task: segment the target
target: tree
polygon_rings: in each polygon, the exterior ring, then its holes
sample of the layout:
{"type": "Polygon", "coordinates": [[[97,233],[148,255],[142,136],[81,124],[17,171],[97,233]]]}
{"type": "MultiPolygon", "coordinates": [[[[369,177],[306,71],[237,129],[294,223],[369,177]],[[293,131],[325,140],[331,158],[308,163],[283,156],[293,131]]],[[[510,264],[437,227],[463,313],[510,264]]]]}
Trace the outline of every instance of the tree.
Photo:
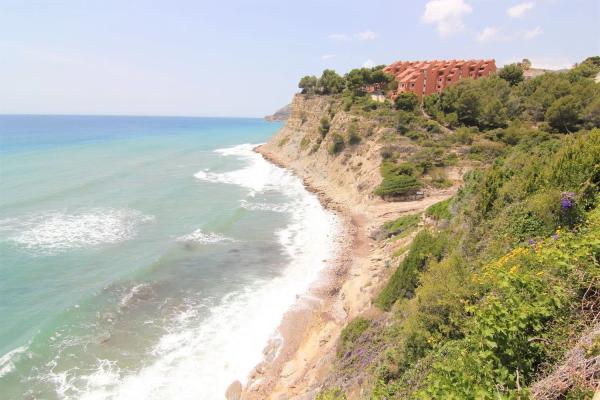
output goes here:
{"type": "Polygon", "coordinates": [[[523,69],[520,65],[516,64],[510,64],[505,66],[498,71],[498,76],[508,82],[511,86],[515,86],[524,80],[523,69]]]}
{"type": "Polygon", "coordinates": [[[321,94],[334,94],[341,93],[344,88],[344,79],[340,76],[333,70],[329,69],[325,69],[323,73],[318,82],[318,92],[321,94]]]}
{"type": "Polygon", "coordinates": [[[300,81],[298,85],[299,88],[302,89],[301,93],[306,94],[314,94],[316,88],[318,83],[318,79],[314,76],[304,76],[300,81]]]}
{"type": "Polygon", "coordinates": [[[410,112],[415,110],[419,103],[419,99],[414,93],[410,92],[401,92],[395,100],[396,109],[410,112]]]}
{"type": "Polygon", "coordinates": [[[523,70],[528,70],[531,68],[532,64],[530,60],[526,58],[525,58],[521,61],[520,65],[523,70]]]}
{"type": "Polygon", "coordinates": [[[567,133],[577,130],[581,121],[581,106],[578,100],[572,95],[568,95],[554,101],[547,111],[545,117],[546,120],[550,126],[560,132],[567,133]]]}

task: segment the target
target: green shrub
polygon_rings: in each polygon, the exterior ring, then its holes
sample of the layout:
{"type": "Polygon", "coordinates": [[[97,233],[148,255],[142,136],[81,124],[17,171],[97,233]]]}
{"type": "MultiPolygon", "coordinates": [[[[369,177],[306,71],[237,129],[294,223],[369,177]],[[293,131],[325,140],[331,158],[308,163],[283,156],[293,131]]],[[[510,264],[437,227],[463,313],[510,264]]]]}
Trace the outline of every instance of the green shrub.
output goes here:
{"type": "Polygon", "coordinates": [[[401,92],[397,97],[394,102],[396,109],[411,112],[415,111],[419,103],[419,99],[414,93],[410,92],[401,92]]]}
{"type": "Polygon", "coordinates": [[[285,137],[278,142],[278,146],[281,147],[288,143],[290,139],[289,135],[288,137],[285,137]]]}
{"type": "Polygon", "coordinates": [[[328,117],[327,116],[323,116],[320,121],[319,132],[321,136],[321,137],[325,137],[329,131],[330,129],[330,122],[328,117]]]}
{"type": "Polygon", "coordinates": [[[452,199],[448,199],[443,201],[436,203],[428,207],[425,212],[425,215],[437,221],[442,220],[449,220],[452,216],[449,207],[452,199]]]}
{"type": "Polygon", "coordinates": [[[399,217],[398,219],[386,222],[382,225],[382,229],[385,233],[386,237],[394,236],[407,231],[417,226],[421,219],[420,214],[412,214],[399,217]]]}
{"type": "Polygon", "coordinates": [[[318,393],[315,399],[316,400],[346,400],[347,398],[343,391],[339,388],[331,388],[326,390],[325,390],[318,393]]]}
{"type": "Polygon", "coordinates": [[[405,259],[403,260],[386,285],[376,298],[375,304],[385,310],[389,310],[397,300],[404,297],[411,298],[417,285],[418,277],[419,273],[426,268],[427,263],[431,260],[439,261],[443,255],[447,244],[447,238],[443,233],[435,236],[425,229],[417,234],[412,243],[405,259]]]}
{"type": "Polygon", "coordinates": [[[355,343],[362,334],[367,330],[370,325],[370,321],[364,318],[359,316],[347,324],[343,329],[340,335],[340,338],[338,343],[337,352],[338,357],[341,357],[349,351],[353,349],[355,343]]]}
{"type": "Polygon", "coordinates": [[[399,196],[411,194],[421,188],[421,184],[414,176],[404,175],[394,175],[392,176],[384,177],[382,183],[375,189],[375,194],[384,197],[393,196],[399,196]]]}
{"type": "Polygon", "coordinates": [[[342,151],[343,150],[345,145],[344,140],[342,136],[336,133],[333,133],[331,137],[331,142],[329,148],[329,154],[333,155],[338,153],[342,151]]]}
{"type": "Polygon", "coordinates": [[[350,145],[354,145],[358,144],[361,140],[361,138],[359,134],[358,133],[358,127],[356,123],[352,122],[349,127],[348,130],[348,142],[350,145]]]}
{"type": "Polygon", "coordinates": [[[465,127],[459,127],[455,132],[453,136],[454,141],[461,144],[468,145],[472,144],[474,139],[474,135],[475,133],[473,129],[465,127]]]}
{"type": "Polygon", "coordinates": [[[301,139],[299,147],[301,151],[303,151],[307,149],[310,143],[310,139],[307,134],[301,139]]]}

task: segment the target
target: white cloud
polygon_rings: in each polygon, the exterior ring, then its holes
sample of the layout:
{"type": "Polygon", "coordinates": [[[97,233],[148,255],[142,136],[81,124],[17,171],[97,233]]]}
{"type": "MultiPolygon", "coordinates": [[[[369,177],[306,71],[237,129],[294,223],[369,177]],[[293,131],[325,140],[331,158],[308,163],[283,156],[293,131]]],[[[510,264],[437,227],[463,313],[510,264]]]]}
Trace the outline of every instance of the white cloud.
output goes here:
{"type": "Polygon", "coordinates": [[[364,31],[356,34],[356,38],[357,37],[361,40],[372,40],[378,37],[378,34],[368,29],[364,31]]]}
{"type": "Polygon", "coordinates": [[[365,61],[362,66],[364,68],[371,68],[375,66],[375,64],[373,60],[369,59],[365,61]]]}
{"type": "Polygon", "coordinates": [[[487,42],[499,39],[499,28],[493,27],[486,27],[483,31],[478,34],[477,39],[480,42],[487,42]]]}
{"type": "Polygon", "coordinates": [[[422,22],[436,24],[437,29],[441,36],[446,36],[452,33],[460,31],[464,28],[463,17],[467,14],[472,12],[472,7],[463,0],[431,0],[426,3],[424,13],[422,17],[422,22]]]}
{"type": "Polygon", "coordinates": [[[509,8],[508,7],[507,14],[512,18],[518,18],[522,16],[528,11],[534,8],[536,3],[532,2],[523,2],[509,8]]]}
{"type": "Polygon", "coordinates": [[[333,33],[328,36],[329,39],[336,41],[345,41],[349,39],[348,35],[344,34],[337,33],[333,33]]]}
{"type": "Polygon", "coordinates": [[[528,30],[523,33],[523,37],[526,39],[530,40],[543,33],[542,27],[538,26],[533,29],[529,30],[528,30]]]}
{"type": "Polygon", "coordinates": [[[321,57],[321,59],[326,60],[331,59],[336,57],[336,55],[334,54],[323,54],[321,57]]]}

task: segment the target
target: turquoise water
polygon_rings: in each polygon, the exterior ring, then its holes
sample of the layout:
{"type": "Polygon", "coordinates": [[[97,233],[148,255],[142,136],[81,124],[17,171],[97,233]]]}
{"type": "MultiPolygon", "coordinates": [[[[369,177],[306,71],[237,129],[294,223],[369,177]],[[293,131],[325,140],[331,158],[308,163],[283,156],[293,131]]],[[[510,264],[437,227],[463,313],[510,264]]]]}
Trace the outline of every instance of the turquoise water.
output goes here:
{"type": "Polygon", "coordinates": [[[262,358],[261,352],[268,339],[277,340],[276,327],[283,313],[313,282],[333,248],[331,243],[337,229],[335,218],[321,208],[314,196],[306,192],[296,177],[268,163],[252,151],[253,145],[267,140],[281,125],[256,119],[45,116],[0,116],[0,386],[2,399],[221,399],[228,384],[237,378],[243,382],[249,370],[262,358]]]}

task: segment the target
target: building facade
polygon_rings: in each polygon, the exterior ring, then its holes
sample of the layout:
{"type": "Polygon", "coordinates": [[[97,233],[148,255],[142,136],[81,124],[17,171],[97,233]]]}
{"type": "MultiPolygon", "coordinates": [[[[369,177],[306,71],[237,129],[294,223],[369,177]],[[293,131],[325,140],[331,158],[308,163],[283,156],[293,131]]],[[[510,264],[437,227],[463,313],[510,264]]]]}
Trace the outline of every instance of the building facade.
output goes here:
{"type": "Polygon", "coordinates": [[[420,98],[434,93],[443,91],[445,88],[463,79],[469,78],[476,79],[487,76],[496,71],[495,60],[472,60],[424,61],[408,62],[398,61],[386,67],[384,71],[395,76],[398,83],[398,88],[390,94],[392,98],[396,98],[400,92],[411,92],[415,94],[420,98]]]}

